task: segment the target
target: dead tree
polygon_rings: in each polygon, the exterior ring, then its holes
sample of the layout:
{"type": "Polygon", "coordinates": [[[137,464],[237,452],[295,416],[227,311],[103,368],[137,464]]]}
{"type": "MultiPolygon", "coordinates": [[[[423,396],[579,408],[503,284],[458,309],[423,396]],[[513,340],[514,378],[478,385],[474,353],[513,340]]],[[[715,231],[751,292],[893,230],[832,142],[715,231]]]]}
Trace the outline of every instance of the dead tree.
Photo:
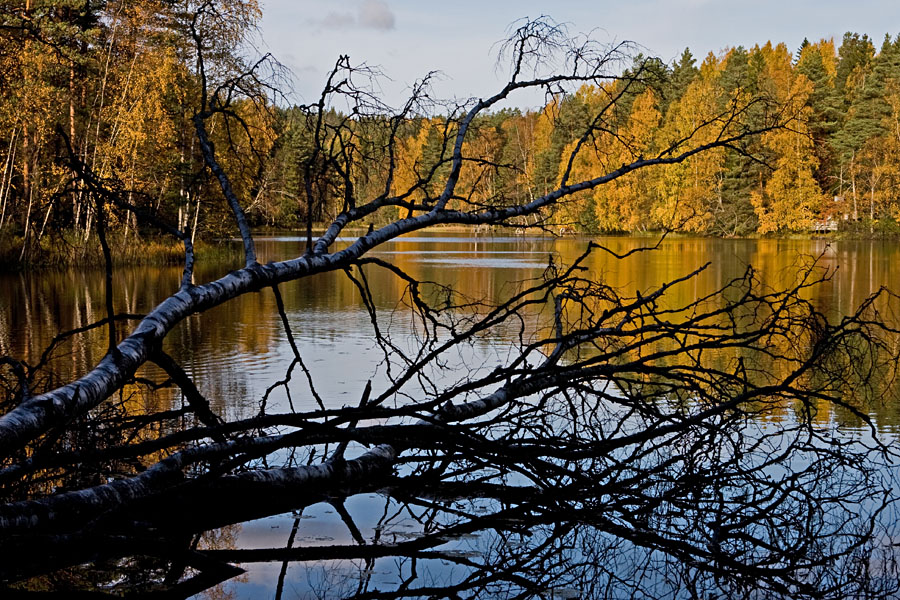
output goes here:
{"type": "MultiPolygon", "coordinates": [[[[549,264],[541,277],[512,286],[500,302],[468,297],[445,286],[419,280],[368,251],[401,235],[441,224],[540,226],[560,203],[636,170],[675,163],[715,147],[741,151],[750,137],[791,124],[793,116],[762,97],[736,99],[661,152],[575,182],[569,177],[576,154],[592,151],[600,133],[615,133],[615,101],[643,82],[641,69],[620,76],[628,48],[569,40],[563,28],[545,19],[520,24],[503,50],[511,77],[496,95],[438,108],[445,113],[441,158],[410,185],[396,184],[398,140],[403,123],[435,108],[426,81],[414,88],[409,102],[393,113],[362,84],[372,73],[339,59],[318,102],[305,108],[315,149],[303,168],[308,207],[325,188],[340,195],[342,211],[319,236],[308,222],[306,251],[292,260],[259,264],[243,208],[207,132],[206,121],[217,114],[243,126],[231,104],[259,88],[261,62],[217,83],[205,78],[202,36],[195,28],[204,92],[195,122],[205,161],[221,188],[243,242],[244,265],[215,281],[195,281],[191,235],[157,222],[186,247],[181,287],[146,315],[117,314],[112,278],[107,276],[107,318],[91,326],[109,329],[109,352],[96,366],[66,385],[41,390],[41,373],[58,342],[79,332],[62,333],[37,365],[3,358],[9,393],[0,416],[0,481],[6,501],[0,508],[0,570],[11,594],[19,581],[87,563],[118,565],[142,556],[146,588],[185,597],[239,573],[238,563],[336,560],[359,568],[356,578],[328,588],[328,595],[363,598],[442,597],[689,597],[878,598],[897,593],[897,571],[888,529],[896,495],[890,470],[897,458],[862,408],[868,398],[893,395],[897,334],[878,311],[888,292],[872,297],[851,315],[832,323],[805,297],[830,274],[810,264],[786,290],[767,289],[751,269],[712,294],[678,305],[667,293],[701,274],[702,268],[646,293],[626,293],[589,276],[583,264],[590,253],[609,251],[591,244],[573,265],[549,264]],[[161,350],[164,339],[183,319],[252,292],[273,293],[294,355],[289,371],[273,379],[274,387],[302,374],[318,410],[271,412],[262,399],[258,416],[229,422],[214,413],[181,364],[161,350]],[[467,156],[465,143],[476,118],[520,90],[538,88],[557,95],[584,83],[614,91],[584,129],[555,190],[523,201],[502,196],[478,202],[461,185],[463,170],[513,168],[467,156]],[[278,285],[330,271],[344,272],[356,285],[371,317],[372,335],[384,355],[382,379],[365,387],[357,406],[337,408],[319,394],[290,331],[278,285]],[[295,546],[267,549],[197,549],[194,536],[211,529],[320,502],[332,502],[357,542],[354,546],[295,546]],[[391,535],[392,516],[386,515],[374,538],[364,536],[342,501],[360,492],[375,492],[417,517],[422,529],[409,541],[391,535]],[[384,269],[404,284],[403,309],[414,323],[415,347],[391,336],[372,300],[366,275],[384,269]],[[188,402],[184,408],[132,415],[116,398],[125,385],[177,385],[188,402]],[[518,343],[493,364],[465,368],[452,358],[500,330],[514,332],[518,343]],[[823,404],[837,405],[870,426],[869,435],[847,436],[814,418],[823,404]],[[368,585],[372,563],[387,556],[398,559],[397,587],[388,591],[368,585]],[[449,561],[455,568],[440,589],[416,574],[429,561],[449,561]],[[356,175],[372,163],[387,167],[375,193],[361,197],[356,175]],[[459,541],[475,535],[483,547],[479,554],[459,550],[459,541]],[[166,378],[148,382],[138,370],[153,362],[166,378]],[[337,237],[369,228],[347,245],[336,244],[337,237]],[[744,116],[765,113],[763,125],[747,126],[744,116]]],[[[96,202],[101,243],[106,212],[133,211],[120,184],[96,176],[72,155],[69,165],[96,202]]]]}

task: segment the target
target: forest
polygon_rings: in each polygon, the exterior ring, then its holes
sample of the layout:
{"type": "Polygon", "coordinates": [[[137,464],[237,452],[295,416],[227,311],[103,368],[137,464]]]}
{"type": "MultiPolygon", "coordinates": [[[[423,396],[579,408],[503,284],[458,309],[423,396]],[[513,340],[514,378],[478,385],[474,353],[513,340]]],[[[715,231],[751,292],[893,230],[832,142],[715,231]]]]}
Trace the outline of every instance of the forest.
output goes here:
{"type": "MultiPolygon", "coordinates": [[[[621,65],[622,76],[601,86],[586,84],[572,94],[547,88],[546,105],[539,109],[505,109],[478,116],[463,152],[474,160],[462,175],[473,183],[470,195],[452,200],[460,205],[487,205],[500,197],[515,202],[542,195],[558,184],[567,168],[573,178],[597,168],[608,170],[664,149],[742,98],[767,97],[773,104],[755,104],[744,123],[762,122],[773,105],[797,115],[791,126],[693,157],[682,163],[630,174],[604,188],[582,193],[531,222],[510,222],[513,227],[543,226],[588,233],[675,230],[722,236],[840,230],[863,235],[896,234],[900,210],[900,37],[885,36],[879,45],[865,34],[847,32],[841,40],[805,41],[794,53],[783,43],[766,42],[748,49],[740,46],[699,59],[688,48],[672,65],[638,54],[621,65]],[[605,129],[594,133],[571,166],[565,160],[599,107],[608,116],[605,129]]],[[[192,121],[200,100],[188,11],[173,1],[30,0],[0,6],[0,247],[6,262],[40,262],[50,249],[67,248],[71,259],[91,234],[95,209],[72,171],[70,154],[102,177],[117,179],[136,204],[194,235],[213,237],[229,234],[205,167],[192,121]]],[[[340,213],[348,185],[362,192],[383,187],[387,166],[330,178],[309,158],[314,146],[306,110],[271,90],[262,89],[233,106],[242,126],[230,127],[220,114],[210,121],[210,140],[224,149],[223,160],[253,225],[286,228],[328,221],[340,213]]],[[[425,173],[450,171],[450,147],[459,121],[452,103],[438,113],[411,109],[399,127],[393,190],[406,189],[425,173]]],[[[244,51],[241,41],[262,17],[256,1],[232,2],[230,19],[210,38],[209,61],[225,71],[244,51]]],[[[140,232],[135,216],[111,215],[111,229],[122,239],[140,232]]],[[[367,122],[329,106],[324,126],[330,132],[349,119],[361,130],[367,122]]],[[[411,194],[427,202],[438,192],[423,185],[411,194]]]]}

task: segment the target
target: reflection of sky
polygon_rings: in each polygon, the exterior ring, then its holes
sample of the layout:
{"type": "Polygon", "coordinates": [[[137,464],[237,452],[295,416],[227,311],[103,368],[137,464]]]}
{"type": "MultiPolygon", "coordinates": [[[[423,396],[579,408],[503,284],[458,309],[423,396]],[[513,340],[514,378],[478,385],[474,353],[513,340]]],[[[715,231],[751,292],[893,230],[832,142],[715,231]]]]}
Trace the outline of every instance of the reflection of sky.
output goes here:
{"type": "MultiPolygon", "coordinates": [[[[335,301],[336,292],[348,282],[331,278],[283,286],[288,315],[303,358],[314,374],[317,387],[329,406],[355,405],[367,379],[372,378],[376,393],[387,384],[381,362],[383,357],[371,341],[369,315],[360,307],[355,291],[335,301]],[[310,295],[298,294],[298,287],[308,291],[310,295]]],[[[593,272],[602,272],[625,287],[645,289],[713,260],[713,267],[698,283],[690,282],[673,291],[681,302],[709,292],[710,288],[742,273],[748,262],[762,267],[764,278],[790,278],[790,269],[800,254],[818,255],[824,250],[818,242],[773,240],[703,240],[679,238],[665,241],[663,251],[640,254],[620,264],[601,252],[590,263],[593,272]]],[[[454,278],[454,268],[489,278],[499,270],[522,269],[517,278],[544,270],[549,253],[566,263],[583,251],[586,241],[579,239],[476,238],[450,235],[405,237],[372,253],[414,272],[417,276],[455,282],[463,287],[483,285],[478,277],[468,280],[454,278]]],[[[241,357],[240,338],[262,328],[270,331],[271,342],[257,354],[247,356],[246,376],[249,399],[258,399],[263,389],[283,373],[292,357],[277,316],[262,304],[250,330],[229,322],[221,325],[230,331],[237,349],[225,355],[210,353],[209,363],[195,365],[201,375],[216,377],[217,363],[241,357]]],[[[828,266],[843,265],[838,278],[823,297],[835,294],[855,296],[864,288],[868,292],[873,279],[890,274],[888,255],[864,246],[845,244],[825,253],[828,266]]],[[[316,590],[330,590],[326,597],[337,597],[340,589],[354,590],[363,567],[362,561],[292,563],[287,570],[285,597],[312,597],[316,590]]],[[[318,504],[305,509],[294,545],[353,544],[347,528],[330,505],[318,504]]],[[[295,516],[288,513],[242,524],[237,547],[285,547],[295,516]]],[[[225,586],[242,598],[273,598],[282,563],[242,564],[248,571],[248,583],[230,582],[225,586]]],[[[385,320],[398,341],[411,332],[403,311],[389,318],[400,288],[390,288],[390,277],[378,278],[376,269],[367,270],[385,320]]],[[[348,509],[366,539],[373,539],[375,525],[384,512],[385,499],[377,495],[363,494],[348,499],[348,509]]],[[[395,559],[379,559],[370,573],[371,588],[395,589],[402,578],[395,559]]],[[[500,357],[499,350],[482,346],[453,359],[458,366],[493,365],[500,357]]],[[[291,385],[296,410],[315,409],[304,375],[297,370],[291,385]]],[[[259,239],[272,259],[279,259],[305,237],[259,239]]],[[[422,575],[442,579],[454,568],[431,560],[419,564],[422,575]]],[[[604,239],[617,253],[648,242],[631,238],[604,239]]],[[[415,535],[417,528],[410,521],[398,523],[392,530],[398,542],[415,535]]],[[[270,411],[288,410],[285,394],[278,390],[270,400],[270,411]]],[[[450,545],[466,550],[485,541],[475,539],[450,545]]],[[[823,300],[823,304],[850,305],[850,296],[841,301],[823,300]]],[[[414,396],[417,388],[414,381],[409,390],[414,396]]]]}
{"type": "MultiPolygon", "coordinates": [[[[896,245],[877,242],[838,242],[826,249],[818,240],[735,240],[669,238],[658,252],[641,253],[621,263],[600,251],[589,260],[590,271],[627,290],[646,289],[712,261],[712,267],[700,278],[672,290],[679,302],[691,300],[743,272],[747,263],[761,268],[763,279],[773,284],[791,277],[799,255],[823,255],[825,266],[840,267],[831,283],[817,291],[817,302],[834,317],[853,309],[863,297],[883,284],[900,289],[900,272],[895,268],[900,250],[896,245]]],[[[170,335],[167,348],[197,380],[198,386],[229,419],[255,415],[262,392],[283,376],[293,357],[268,289],[189,318],[170,335]]],[[[281,285],[290,324],[302,355],[327,406],[357,405],[366,381],[372,379],[375,394],[387,386],[380,350],[373,343],[369,316],[360,305],[359,294],[341,273],[281,285]]],[[[486,237],[474,238],[453,234],[406,237],[385,246],[378,255],[413,272],[417,277],[455,283],[464,293],[495,298],[505,291],[502,284],[539,275],[550,253],[566,264],[585,250],[586,239],[486,237]]],[[[25,343],[32,353],[43,347],[58,329],[74,326],[73,314],[96,320],[103,315],[102,271],[73,271],[65,273],[48,272],[21,276],[0,275],[0,340],[12,355],[21,354],[25,343]]],[[[179,269],[117,269],[117,308],[131,312],[145,311],[178,285],[179,269]]],[[[411,326],[404,308],[392,315],[403,289],[392,276],[371,266],[366,268],[376,304],[383,311],[381,324],[399,343],[411,345],[411,326]]],[[[319,504],[306,510],[296,544],[350,543],[348,532],[330,507],[319,504]]],[[[243,524],[239,545],[245,547],[284,546],[294,518],[289,514],[243,524]]],[[[504,345],[484,342],[451,357],[445,377],[462,377],[470,367],[490,370],[504,359],[504,345]]],[[[271,598],[281,564],[248,565],[251,575],[248,584],[232,583],[241,598],[271,598]]],[[[348,504],[365,536],[370,537],[385,500],[365,494],[352,498],[348,504]]],[[[305,238],[295,237],[257,239],[263,254],[274,260],[288,257],[305,238]]],[[[289,571],[290,590],[309,590],[309,578],[320,578],[329,571],[324,565],[294,565],[289,571]]],[[[304,374],[295,369],[291,386],[295,410],[315,409],[304,374]]],[[[600,240],[619,253],[656,240],[620,237],[600,240]]],[[[289,410],[285,393],[278,389],[269,400],[270,412],[289,410]]],[[[387,560],[381,561],[374,575],[387,578],[397,575],[387,560]]],[[[103,355],[103,329],[95,331],[97,356],[103,355]]],[[[203,265],[211,273],[226,272],[225,264],[203,265]]],[[[886,427],[892,425],[894,409],[885,410],[886,427]]],[[[407,391],[414,396],[422,388],[413,380],[407,391]]],[[[74,354],[63,354],[62,359],[73,363],[74,354]]],[[[397,525],[400,532],[415,530],[397,525]]]]}
{"type": "MultiPolygon", "coordinates": [[[[339,598],[352,595],[361,577],[369,579],[369,590],[377,589],[383,591],[397,589],[410,574],[408,561],[391,557],[376,560],[368,569],[364,561],[309,561],[290,564],[286,572],[284,597],[310,597],[339,598]]],[[[413,540],[422,534],[422,525],[403,507],[381,495],[366,493],[349,497],[344,504],[366,542],[372,542],[377,536],[381,544],[392,544],[413,540]]],[[[490,558],[500,545],[512,551],[536,548],[542,539],[537,529],[531,528],[524,535],[508,532],[501,536],[488,528],[479,534],[468,534],[448,541],[437,548],[479,562],[494,564],[490,558]]],[[[311,547],[331,545],[355,545],[354,540],[332,506],[320,503],[303,509],[293,547],[311,547]]],[[[259,519],[242,524],[237,539],[237,548],[285,548],[296,517],[296,512],[259,519]]],[[[252,599],[273,597],[282,563],[243,563],[248,573],[249,582],[230,581],[224,588],[238,593],[237,597],[252,599]]],[[[604,568],[617,573],[627,581],[635,574],[628,572],[632,565],[621,557],[641,558],[643,551],[583,524],[574,530],[590,547],[590,540],[599,547],[605,540],[614,544],[617,559],[604,563],[604,568]]],[[[448,561],[420,559],[412,587],[458,583],[469,571],[448,561]]],[[[786,478],[810,466],[807,454],[793,453],[787,463],[767,466],[766,471],[773,478],[786,478]]],[[[503,507],[485,499],[457,500],[453,507],[478,515],[490,513],[503,507]]],[[[865,431],[851,433],[842,440],[844,444],[853,439],[862,444],[872,445],[872,437],[865,431]]],[[[576,563],[586,548],[576,545],[564,547],[576,563]]],[[[857,506],[858,515],[870,515],[878,506],[870,502],[857,506]]],[[[774,434],[781,429],[771,423],[760,423],[760,433],[774,434]]],[[[668,583],[651,575],[641,583],[652,586],[657,583],[662,591],[668,583]]],[[[719,493],[741,496],[743,487],[724,487],[719,493]]],[[[789,440],[776,435],[768,440],[776,448],[789,440]]],[[[553,595],[554,598],[580,597],[575,588],[563,587],[559,590],[570,590],[574,595],[553,595]]],[[[772,455],[764,450],[759,460],[768,462],[772,455]]],[[[893,515],[887,515],[880,522],[889,526],[893,515]]],[[[413,514],[422,515],[425,509],[412,507],[413,514]]],[[[527,480],[510,481],[517,485],[530,485],[527,480]]],[[[609,514],[614,516],[616,509],[610,505],[609,514]]],[[[445,523],[449,517],[445,515],[437,520],[445,523]]],[[[895,491],[899,482],[892,478],[895,491]]],[[[550,548],[551,555],[560,550],[550,548]]]]}
{"type": "Polygon", "coordinates": [[[414,259],[415,262],[437,265],[448,267],[480,268],[501,269],[540,269],[547,266],[547,262],[534,262],[521,259],[498,258],[494,259],[488,258],[471,258],[462,257],[432,258],[424,258],[414,259]]]}
{"type": "MultiPolygon", "coordinates": [[[[290,563],[285,576],[284,598],[313,598],[316,591],[325,591],[324,598],[341,598],[355,591],[361,577],[369,577],[369,589],[389,590],[398,588],[405,576],[409,576],[409,566],[399,567],[399,559],[389,557],[376,560],[370,570],[366,570],[364,561],[311,561],[290,563]]],[[[401,543],[415,539],[422,534],[422,525],[395,502],[375,494],[360,494],[346,499],[345,506],[364,538],[370,542],[377,533],[381,543],[401,543]]],[[[293,547],[310,547],[330,545],[355,545],[347,527],[331,505],[320,503],[307,507],[302,513],[293,547]]],[[[287,513],[243,523],[237,539],[237,548],[285,548],[296,517],[296,513],[287,513]]],[[[225,583],[225,589],[235,591],[238,598],[273,598],[282,564],[278,562],[241,564],[248,573],[248,582],[232,581],[225,583]]],[[[418,575],[413,588],[429,581],[458,582],[467,569],[445,561],[419,559],[418,575]]],[[[490,536],[485,533],[481,535],[464,535],[437,548],[477,559],[489,552],[490,536]]],[[[479,500],[475,505],[483,505],[487,501],[479,500]]],[[[414,512],[422,512],[422,508],[414,508],[414,512]]],[[[521,543],[511,539],[510,544],[521,543]]]]}

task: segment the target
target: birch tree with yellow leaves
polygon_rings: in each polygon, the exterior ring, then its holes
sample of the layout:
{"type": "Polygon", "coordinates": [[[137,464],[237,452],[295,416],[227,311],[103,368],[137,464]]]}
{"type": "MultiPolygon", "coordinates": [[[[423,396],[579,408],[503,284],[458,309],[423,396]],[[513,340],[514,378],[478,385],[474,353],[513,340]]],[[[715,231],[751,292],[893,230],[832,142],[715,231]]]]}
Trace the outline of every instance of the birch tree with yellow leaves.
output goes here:
{"type": "MultiPolygon", "coordinates": [[[[659,201],[653,208],[654,221],[667,228],[704,232],[710,227],[711,213],[721,206],[721,184],[725,163],[725,149],[714,149],[679,164],[665,166],[659,178],[659,201]]],[[[682,98],[669,109],[664,126],[660,134],[663,141],[690,138],[701,144],[707,144],[713,141],[713,133],[703,126],[719,114],[719,104],[718,91],[713,82],[702,77],[690,84],[682,98]]]]}
{"type": "Polygon", "coordinates": [[[813,85],[804,75],[799,75],[794,80],[784,101],[789,110],[799,116],[790,127],[763,135],[763,143],[777,156],[772,174],[761,190],[754,191],[751,198],[759,220],[759,232],[764,233],[780,231],[809,231],[825,206],[825,197],[814,176],[818,163],[808,123],[811,109],[805,106],[813,85]]]}

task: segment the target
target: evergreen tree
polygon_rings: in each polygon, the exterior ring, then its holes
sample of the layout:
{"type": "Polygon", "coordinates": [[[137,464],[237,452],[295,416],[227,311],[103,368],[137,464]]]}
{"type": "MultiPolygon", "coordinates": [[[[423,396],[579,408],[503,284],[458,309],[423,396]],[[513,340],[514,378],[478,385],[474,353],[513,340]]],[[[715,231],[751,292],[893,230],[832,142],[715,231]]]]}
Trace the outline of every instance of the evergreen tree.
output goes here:
{"type": "Polygon", "coordinates": [[[752,94],[756,88],[756,83],[753,71],[751,70],[749,62],[750,55],[743,46],[739,46],[730,50],[727,54],[724,63],[724,68],[719,83],[723,91],[729,94],[737,90],[746,90],[752,94]]]}
{"type": "Polygon", "coordinates": [[[634,101],[648,89],[652,89],[662,103],[661,108],[666,109],[671,99],[665,96],[669,85],[671,74],[669,67],[660,59],[653,57],[646,57],[642,54],[638,54],[633,60],[632,66],[623,72],[623,80],[628,82],[628,87],[616,103],[616,112],[619,118],[618,123],[624,126],[631,114],[634,101]]]}
{"type": "MultiPolygon", "coordinates": [[[[718,203],[713,213],[712,231],[720,235],[744,235],[756,231],[758,220],[751,201],[751,196],[762,184],[765,168],[757,161],[748,156],[767,156],[767,150],[756,141],[749,141],[745,154],[728,153],[725,158],[718,203]]],[[[719,84],[722,95],[722,107],[733,99],[735,93],[758,94],[766,67],[765,58],[758,47],[749,52],[739,46],[727,54],[719,84]]],[[[752,122],[759,123],[764,116],[761,106],[748,115],[752,122]]]]}
{"type": "Polygon", "coordinates": [[[873,44],[867,35],[860,35],[856,33],[848,32],[844,34],[842,43],[838,51],[839,61],[836,74],[835,85],[838,90],[844,97],[846,105],[849,106],[852,92],[856,82],[868,68],[869,64],[874,57],[875,51],[873,44]]]}
{"type": "Polygon", "coordinates": [[[552,130],[549,136],[549,143],[536,157],[534,184],[540,195],[554,186],[559,176],[559,167],[564,148],[577,138],[579,132],[583,132],[590,122],[590,109],[582,94],[566,95],[554,105],[549,106],[544,112],[552,120],[552,130]]]}
{"type": "Polygon", "coordinates": [[[671,72],[668,85],[666,91],[669,102],[673,103],[682,98],[688,87],[698,76],[700,72],[696,65],[696,61],[688,48],[685,48],[679,60],[674,63],[671,72]]]}
{"type": "Polygon", "coordinates": [[[812,111],[809,123],[809,131],[813,138],[818,165],[815,175],[819,185],[823,190],[832,189],[836,183],[830,179],[837,161],[833,147],[827,142],[837,132],[842,116],[842,103],[840,95],[835,86],[834,79],[826,68],[821,45],[807,44],[801,52],[797,65],[797,72],[807,77],[814,87],[807,101],[807,105],[812,111]]]}
{"type": "MultiPolygon", "coordinates": [[[[882,134],[884,121],[891,116],[891,108],[886,99],[886,87],[888,79],[898,73],[898,58],[896,50],[887,35],[878,56],[874,56],[874,48],[866,36],[846,34],[840,51],[841,61],[838,68],[838,82],[844,73],[849,72],[844,83],[844,97],[847,108],[845,121],[830,139],[839,161],[838,168],[840,172],[839,194],[843,195],[849,189],[854,218],[859,218],[864,211],[860,177],[868,164],[872,164],[871,160],[860,162],[860,152],[868,142],[882,134]]],[[[874,215],[874,206],[869,206],[868,214],[874,215]]],[[[869,182],[875,180],[869,171],[869,182]]]]}
{"type": "Polygon", "coordinates": [[[861,80],[855,85],[848,113],[848,118],[835,140],[837,148],[844,154],[857,151],[864,145],[866,140],[881,134],[884,119],[890,116],[890,107],[886,99],[886,83],[889,78],[900,75],[900,57],[889,37],[886,36],[879,54],[866,65],[861,64],[857,69],[863,68],[861,80]]]}

